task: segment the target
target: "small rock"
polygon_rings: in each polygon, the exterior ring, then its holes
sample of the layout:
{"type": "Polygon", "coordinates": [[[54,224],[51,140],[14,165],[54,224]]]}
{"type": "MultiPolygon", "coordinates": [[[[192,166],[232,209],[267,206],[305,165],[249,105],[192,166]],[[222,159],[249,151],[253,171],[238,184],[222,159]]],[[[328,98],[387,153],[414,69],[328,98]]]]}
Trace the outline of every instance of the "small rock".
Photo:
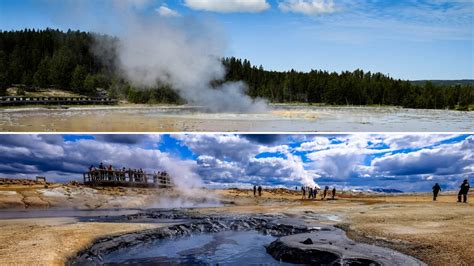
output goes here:
{"type": "Polygon", "coordinates": [[[311,238],[307,238],[307,239],[300,243],[308,245],[313,244],[313,242],[311,238]]]}

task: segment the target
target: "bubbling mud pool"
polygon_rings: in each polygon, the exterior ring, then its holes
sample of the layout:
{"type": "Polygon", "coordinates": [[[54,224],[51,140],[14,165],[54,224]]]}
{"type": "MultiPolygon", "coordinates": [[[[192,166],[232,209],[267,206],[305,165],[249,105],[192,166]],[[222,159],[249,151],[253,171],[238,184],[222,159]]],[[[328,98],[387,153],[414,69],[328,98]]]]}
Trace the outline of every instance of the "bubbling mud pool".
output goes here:
{"type": "MultiPolygon", "coordinates": [[[[149,243],[133,247],[128,249],[116,251],[109,254],[103,258],[103,264],[110,265],[118,264],[137,265],[208,265],[212,264],[237,265],[260,264],[268,265],[280,263],[266,252],[265,246],[269,244],[277,238],[268,235],[264,235],[256,231],[246,231],[242,232],[230,231],[225,231],[217,233],[197,235],[175,239],[168,239],[149,243]]],[[[294,265],[292,264],[282,263],[281,265],[294,265]]]]}
{"type": "Polygon", "coordinates": [[[163,218],[180,218],[187,217],[188,221],[171,225],[167,227],[100,239],[87,249],[81,251],[66,264],[71,265],[82,265],[86,264],[103,265],[125,264],[134,265],[211,265],[215,264],[234,265],[262,264],[267,265],[279,264],[288,265],[300,264],[323,265],[426,265],[419,260],[387,248],[357,243],[348,238],[343,230],[330,225],[315,224],[299,219],[280,216],[201,216],[197,215],[188,216],[183,213],[154,211],[148,211],[143,213],[118,217],[117,222],[124,220],[142,220],[156,217],[163,218]]]}
{"type": "Polygon", "coordinates": [[[444,110],[433,110],[407,109],[392,107],[328,107],[293,105],[274,105],[268,113],[209,113],[200,108],[187,106],[143,106],[121,107],[76,107],[65,110],[57,109],[32,108],[6,109],[0,110],[0,130],[5,131],[26,132],[24,131],[59,132],[180,132],[186,131],[201,132],[217,131],[222,132],[313,132],[321,131],[332,132],[395,132],[405,131],[418,132],[422,131],[437,132],[445,132],[449,131],[464,132],[474,131],[474,112],[464,112],[444,110]]]}

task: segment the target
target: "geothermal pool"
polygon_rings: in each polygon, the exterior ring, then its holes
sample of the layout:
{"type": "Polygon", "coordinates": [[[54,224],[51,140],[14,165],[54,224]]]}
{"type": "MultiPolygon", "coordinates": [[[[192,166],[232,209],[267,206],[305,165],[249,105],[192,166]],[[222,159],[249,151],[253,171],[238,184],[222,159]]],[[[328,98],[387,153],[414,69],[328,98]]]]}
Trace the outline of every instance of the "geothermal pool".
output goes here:
{"type": "Polygon", "coordinates": [[[265,265],[277,264],[282,265],[292,265],[294,264],[280,263],[266,252],[265,245],[269,244],[277,238],[261,234],[256,231],[245,231],[241,232],[231,231],[225,231],[223,232],[193,235],[193,236],[162,240],[157,241],[116,251],[104,256],[102,263],[106,264],[149,265],[214,265],[218,264],[231,265],[250,265],[248,264],[265,265]]]}
{"type": "Polygon", "coordinates": [[[164,218],[185,217],[189,219],[186,223],[179,223],[153,230],[140,231],[117,236],[106,237],[98,240],[85,250],[81,250],[67,264],[72,265],[97,264],[112,265],[220,265],[274,265],[279,264],[288,265],[292,263],[318,265],[425,265],[423,262],[393,250],[372,245],[361,244],[349,239],[343,230],[330,225],[315,224],[296,218],[260,216],[186,216],[184,212],[176,211],[162,212],[158,210],[144,212],[138,215],[125,215],[126,220],[141,220],[156,217],[164,218]]]}
{"type": "Polygon", "coordinates": [[[186,106],[161,106],[77,107],[65,109],[24,108],[0,110],[0,131],[29,132],[33,131],[50,132],[182,132],[279,132],[390,132],[396,131],[421,132],[445,132],[449,131],[464,132],[474,131],[474,112],[466,112],[443,110],[433,110],[405,109],[393,107],[329,107],[294,105],[274,105],[268,113],[248,114],[224,113],[208,113],[199,108],[186,106]]]}

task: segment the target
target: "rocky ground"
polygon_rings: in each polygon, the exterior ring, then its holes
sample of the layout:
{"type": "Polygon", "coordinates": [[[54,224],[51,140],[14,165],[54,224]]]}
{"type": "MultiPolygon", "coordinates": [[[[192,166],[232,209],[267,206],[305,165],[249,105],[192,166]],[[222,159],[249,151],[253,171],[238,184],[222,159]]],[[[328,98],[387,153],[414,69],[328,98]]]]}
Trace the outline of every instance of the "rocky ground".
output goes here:
{"type": "Polygon", "coordinates": [[[192,210],[201,215],[239,215],[260,216],[266,214],[298,219],[330,225],[334,225],[345,230],[350,238],[357,241],[391,248],[415,257],[430,265],[474,265],[474,249],[471,242],[474,237],[474,215],[473,200],[467,204],[456,203],[456,195],[452,193],[443,193],[435,203],[429,194],[410,194],[392,195],[345,192],[341,194],[334,200],[303,200],[299,192],[281,189],[275,190],[264,190],[262,197],[254,197],[252,191],[232,189],[202,193],[208,196],[203,199],[187,197],[178,197],[177,191],[130,188],[107,188],[97,189],[76,185],[48,184],[46,189],[44,184],[20,182],[0,185],[0,265],[14,264],[61,265],[99,238],[169,226],[169,223],[158,223],[151,221],[123,221],[119,223],[83,218],[81,214],[66,215],[64,210],[93,210],[87,215],[104,215],[102,211],[107,210],[112,215],[120,210],[137,208],[176,207],[180,205],[206,207],[192,210]],[[45,210],[54,211],[54,215],[38,219],[45,210]],[[209,201],[210,198],[219,200],[209,201]]]}

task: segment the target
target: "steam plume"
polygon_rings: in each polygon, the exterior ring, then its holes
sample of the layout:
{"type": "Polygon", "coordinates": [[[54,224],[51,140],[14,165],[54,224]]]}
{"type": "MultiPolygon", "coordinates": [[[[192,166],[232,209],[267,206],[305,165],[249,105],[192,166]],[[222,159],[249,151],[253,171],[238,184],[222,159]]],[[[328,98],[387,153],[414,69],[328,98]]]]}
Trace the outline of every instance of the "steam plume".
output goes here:
{"type": "Polygon", "coordinates": [[[224,79],[226,72],[221,60],[225,52],[225,43],[221,37],[222,33],[209,23],[198,21],[194,19],[180,17],[170,18],[165,18],[157,16],[150,18],[139,17],[133,14],[124,15],[124,28],[118,42],[117,53],[117,67],[128,81],[137,87],[146,88],[152,88],[159,84],[169,85],[185,100],[191,104],[204,107],[213,112],[264,112],[267,108],[266,102],[261,99],[253,99],[245,94],[247,87],[243,82],[229,82],[218,85],[212,84],[224,79]]]}
{"type": "Polygon", "coordinates": [[[304,169],[304,165],[300,157],[294,155],[289,152],[286,154],[288,161],[290,169],[292,170],[291,177],[296,180],[300,179],[303,186],[320,188],[320,186],[314,182],[314,177],[316,177],[316,175],[304,169]]]}
{"type": "Polygon", "coordinates": [[[185,161],[172,157],[164,156],[159,159],[159,164],[163,167],[165,171],[169,173],[172,178],[172,181],[174,185],[174,190],[179,194],[172,196],[160,196],[157,203],[152,207],[165,208],[176,208],[199,207],[204,207],[220,205],[219,197],[210,191],[202,189],[204,186],[201,178],[197,173],[196,175],[195,163],[191,161],[185,161]]]}

